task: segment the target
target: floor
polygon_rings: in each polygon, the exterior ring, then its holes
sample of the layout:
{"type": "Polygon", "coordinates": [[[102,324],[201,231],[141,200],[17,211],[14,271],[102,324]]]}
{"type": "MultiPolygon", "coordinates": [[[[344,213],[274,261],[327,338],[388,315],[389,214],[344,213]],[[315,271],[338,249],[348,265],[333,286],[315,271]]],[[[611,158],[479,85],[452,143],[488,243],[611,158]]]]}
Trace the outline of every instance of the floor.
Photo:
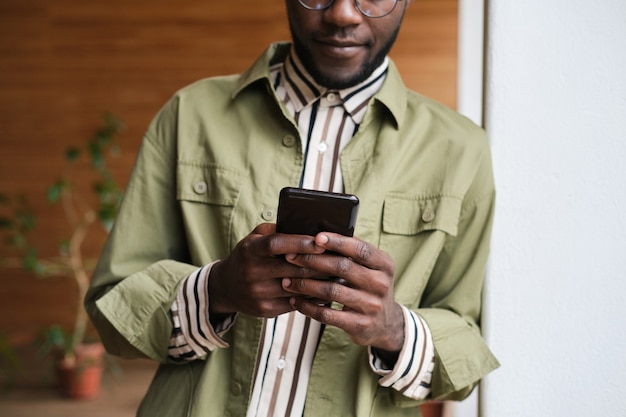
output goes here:
{"type": "MultiPolygon", "coordinates": [[[[134,417],[138,406],[156,369],[156,364],[146,361],[124,361],[119,363],[121,374],[116,377],[112,375],[105,375],[100,395],[96,398],[91,400],[70,400],[61,396],[55,388],[47,388],[35,385],[13,388],[9,391],[0,393],[0,417],[134,417]]],[[[442,413],[441,404],[433,403],[421,407],[425,417],[449,416],[447,412],[442,413]]]]}
{"type": "Polygon", "coordinates": [[[7,417],[133,417],[150,381],[155,370],[155,365],[147,361],[128,361],[119,364],[122,369],[120,376],[107,375],[103,380],[101,393],[96,399],[79,401],[66,399],[60,396],[54,388],[36,387],[14,387],[10,391],[0,394],[0,416],[7,417]]]}

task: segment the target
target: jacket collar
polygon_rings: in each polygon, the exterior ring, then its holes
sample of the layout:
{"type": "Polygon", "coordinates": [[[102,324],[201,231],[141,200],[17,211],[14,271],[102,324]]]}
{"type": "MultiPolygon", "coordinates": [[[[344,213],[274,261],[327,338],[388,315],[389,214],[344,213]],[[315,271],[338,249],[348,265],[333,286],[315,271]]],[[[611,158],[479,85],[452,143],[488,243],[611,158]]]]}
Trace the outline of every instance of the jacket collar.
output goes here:
{"type": "MultiPolygon", "coordinates": [[[[284,62],[290,52],[291,43],[285,42],[272,43],[261,56],[253,63],[251,67],[241,74],[232,95],[233,99],[237,96],[245,89],[258,82],[263,82],[271,88],[270,69],[271,66],[284,62]]],[[[373,97],[374,101],[383,105],[394,119],[396,126],[401,125],[405,117],[407,104],[407,90],[395,65],[391,59],[389,59],[389,66],[385,81],[380,89],[373,97]]]]}

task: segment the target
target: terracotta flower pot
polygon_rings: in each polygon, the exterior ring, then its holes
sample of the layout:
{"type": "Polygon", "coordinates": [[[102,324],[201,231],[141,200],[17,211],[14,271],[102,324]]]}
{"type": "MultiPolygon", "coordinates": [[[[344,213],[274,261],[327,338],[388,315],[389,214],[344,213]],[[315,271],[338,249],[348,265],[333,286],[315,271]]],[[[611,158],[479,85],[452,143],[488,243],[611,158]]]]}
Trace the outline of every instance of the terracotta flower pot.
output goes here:
{"type": "Polygon", "coordinates": [[[60,389],[62,394],[67,397],[75,399],[88,399],[95,398],[99,393],[104,361],[104,347],[99,343],[80,345],[76,348],[74,355],[62,357],[57,363],[57,375],[60,389]]]}
{"type": "Polygon", "coordinates": [[[425,402],[421,406],[420,405],[423,417],[441,417],[442,413],[443,403],[437,401],[425,402]]]}

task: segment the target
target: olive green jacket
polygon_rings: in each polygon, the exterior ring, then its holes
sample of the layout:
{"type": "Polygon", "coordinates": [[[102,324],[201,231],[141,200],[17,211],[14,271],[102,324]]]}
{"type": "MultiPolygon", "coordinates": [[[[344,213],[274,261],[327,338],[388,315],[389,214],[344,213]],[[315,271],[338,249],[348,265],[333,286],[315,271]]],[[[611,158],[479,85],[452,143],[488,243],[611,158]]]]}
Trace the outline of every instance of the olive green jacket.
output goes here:
{"type": "MultiPolygon", "coordinates": [[[[296,125],[270,86],[268,66],[285,58],[288,44],[274,44],[245,74],[202,80],[181,90],[160,110],[145,135],[120,212],[98,266],[85,305],[109,352],[125,357],[145,357],[162,362],[138,413],[147,416],[245,416],[251,391],[262,320],[239,314],[233,328],[223,336],[231,347],[215,350],[204,360],[183,364],[172,363],[167,355],[172,328],[170,309],[181,281],[200,266],[225,257],[258,223],[275,221],[279,189],[297,185],[303,168],[303,154],[296,125]]],[[[390,253],[396,264],[395,288],[396,300],[424,317],[431,329],[437,353],[432,383],[432,398],[462,399],[481,378],[499,365],[485,344],[480,333],[481,296],[493,214],[494,192],[490,154],[484,132],[469,121],[441,105],[407,90],[392,63],[385,84],[371,101],[361,126],[340,157],[346,192],[356,194],[362,200],[355,235],[390,253]]],[[[391,388],[379,387],[377,375],[369,368],[367,348],[353,344],[340,329],[326,326],[312,368],[304,416],[393,416],[416,415],[418,403],[391,388]]]]}

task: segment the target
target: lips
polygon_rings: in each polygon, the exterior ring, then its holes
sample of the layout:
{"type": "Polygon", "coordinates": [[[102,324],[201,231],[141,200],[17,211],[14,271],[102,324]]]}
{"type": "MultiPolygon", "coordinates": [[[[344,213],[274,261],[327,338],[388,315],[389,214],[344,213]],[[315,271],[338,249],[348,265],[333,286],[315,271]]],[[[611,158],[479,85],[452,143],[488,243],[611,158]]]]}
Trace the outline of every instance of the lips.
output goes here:
{"type": "Polygon", "coordinates": [[[365,47],[364,44],[348,40],[335,38],[321,38],[316,40],[316,44],[321,52],[329,57],[341,59],[349,59],[362,52],[365,47]]]}
{"type": "Polygon", "coordinates": [[[339,47],[348,47],[358,46],[362,45],[358,42],[345,39],[329,37],[327,38],[321,38],[317,40],[318,42],[339,47]]]}

